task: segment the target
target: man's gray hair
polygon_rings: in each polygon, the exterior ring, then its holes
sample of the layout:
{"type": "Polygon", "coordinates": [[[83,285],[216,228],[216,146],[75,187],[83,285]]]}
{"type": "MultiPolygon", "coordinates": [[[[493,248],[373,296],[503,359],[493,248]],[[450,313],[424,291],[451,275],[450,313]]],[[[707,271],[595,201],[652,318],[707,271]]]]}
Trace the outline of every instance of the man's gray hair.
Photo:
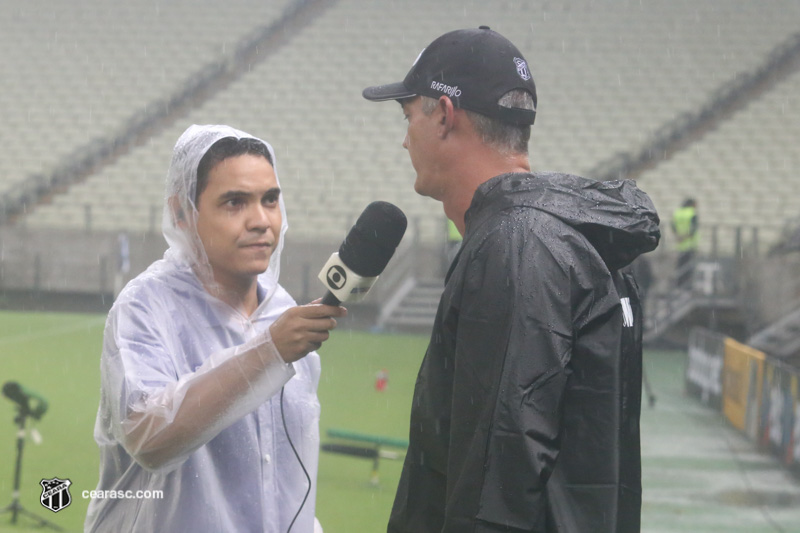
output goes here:
{"type": "MultiPolygon", "coordinates": [[[[508,153],[527,154],[531,129],[530,125],[524,126],[516,125],[501,121],[469,110],[465,110],[473,125],[485,144],[492,146],[501,152],[508,153]]],[[[535,110],[532,95],[527,91],[518,89],[508,92],[499,99],[498,104],[504,107],[535,110]]],[[[426,115],[430,115],[436,107],[438,100],[422,95],[422,110],[426,115]]]]}

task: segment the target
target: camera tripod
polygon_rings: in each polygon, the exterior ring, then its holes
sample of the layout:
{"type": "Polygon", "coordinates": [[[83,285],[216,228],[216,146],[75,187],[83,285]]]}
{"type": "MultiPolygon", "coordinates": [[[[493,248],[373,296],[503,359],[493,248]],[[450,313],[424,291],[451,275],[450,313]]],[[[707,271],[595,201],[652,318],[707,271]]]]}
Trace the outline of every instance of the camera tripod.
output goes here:
{"type": "Polygon", "coordinates": [[[13,491],[11,503],[6,507],[0,510],[0,514],[11,512],[11,524],[16,524],[19,515],[25,516],[35,521],[38,527],[46,527],[58,531],[64,531],[61,527],[42,518],[27,510],[19,503],[21,475],[22,458],[25,439],[25,429],[26,419],[30,416],[30,412],[25,408],[21,406],[18,409],[18,413],[14,420],[18,427],[17,436],[17,449],[13,491]]]}

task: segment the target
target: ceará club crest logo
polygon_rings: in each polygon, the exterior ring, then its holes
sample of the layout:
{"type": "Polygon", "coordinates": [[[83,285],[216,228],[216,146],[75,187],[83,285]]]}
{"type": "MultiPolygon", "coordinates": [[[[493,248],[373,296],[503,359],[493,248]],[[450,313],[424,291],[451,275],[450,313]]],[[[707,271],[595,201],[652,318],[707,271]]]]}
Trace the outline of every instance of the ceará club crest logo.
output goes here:
{"type": "Polygon", "coordinates": [[[43,489],[40,499],[42,506],[56,513],[70,505],[72,500],[69,490],[69,486],[73,483],[68,479],[51,478],[53,479],[43,479],[39,482],[43,489]]]}
{"type": "Polygon", "coordinates": [[[514,60],[518,74],[523,80],[527,81],[531,79],[531,75],[527,64],[525,60],[521,58],[515,57],[514,60]]]}

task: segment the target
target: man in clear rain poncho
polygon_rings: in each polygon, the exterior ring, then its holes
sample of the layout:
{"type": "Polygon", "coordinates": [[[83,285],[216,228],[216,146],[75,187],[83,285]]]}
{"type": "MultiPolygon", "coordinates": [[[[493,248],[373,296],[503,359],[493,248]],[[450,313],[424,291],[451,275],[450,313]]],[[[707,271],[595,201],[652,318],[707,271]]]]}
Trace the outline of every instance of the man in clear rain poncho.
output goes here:
{"type": "Polygon", "coordinates": [[[177,142],[168,175],[163,229],[169,248],[163,257],[125,287],[109,314],[104,337],[101,398],[94,435],[101,452],[100,480],[86,517],[85,531],[161,531],[268,532],[310,532],[319,527],[314,515],[319,439],[319,405],[316,394],[321,369],[317,350],[345,310],[316,303],[300,307],[278,283],[280,256],[288,226],[271,145],[227,126],[192,126],[187,129],[177,142]],[[146,498],[140,491],[162,491],[162,499],[146,498]]]}

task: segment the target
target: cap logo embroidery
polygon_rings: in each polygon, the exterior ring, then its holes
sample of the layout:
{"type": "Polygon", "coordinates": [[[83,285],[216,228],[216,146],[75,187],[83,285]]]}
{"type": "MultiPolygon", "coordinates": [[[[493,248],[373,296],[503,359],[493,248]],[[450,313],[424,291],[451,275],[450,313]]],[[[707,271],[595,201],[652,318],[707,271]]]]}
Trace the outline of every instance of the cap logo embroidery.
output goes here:
{"type": "Polygon", "coordinates": [[[518,73],[521,78],[526,81],[531,79],[531,75],[529,71],[528,66],[525,60],[520,58],[515,57],[514,61],[518,73]]]}
{"type": "Polygon", "coordinates": [[[457,98],[461,96],[462,92],[457,86],[450,86],[436,81],[432,81],[430,88],[448,95],[448,96],[457,98]]]}

